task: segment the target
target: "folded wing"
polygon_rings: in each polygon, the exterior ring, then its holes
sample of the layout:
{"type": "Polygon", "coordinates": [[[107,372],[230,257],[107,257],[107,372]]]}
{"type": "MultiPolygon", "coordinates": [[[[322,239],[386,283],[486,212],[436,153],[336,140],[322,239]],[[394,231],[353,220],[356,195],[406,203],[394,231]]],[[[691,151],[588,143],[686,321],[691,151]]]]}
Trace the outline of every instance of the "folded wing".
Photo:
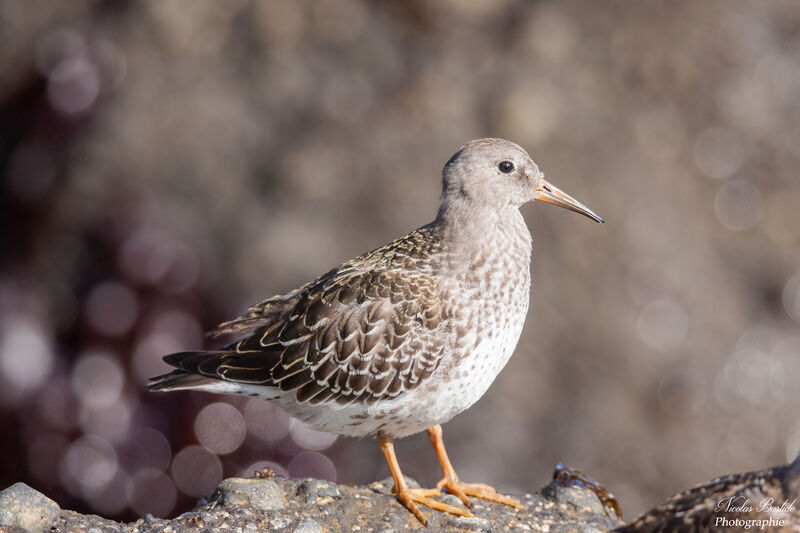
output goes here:
{"type": "Polygon", "coordinates": [[[165,361],[179,369],[154,379],[152,389],[199,388],[189,383],[181,387],[182,380],[191,380],[195,385],[199,375],[206,379],[265,386],[285,392],[294,392],[298,401],[311,403],[336,402],[343,404],[354,402],[371,403],[379,399],[395,397],[417,386],[437,368],[446,351],[447,336],[432,334],[434,329],[446,327],[450,317],[442,304],[438,280],[432,277],[389,271],[334,271],[290,294],[282,302],[272,298],[263,304],[267,313],[259,313],[256,305],[242,317],[221,326],[220,331],[248,331],[250,335],[223,350],[214,352],[182,352],[165,357],[165,361]]]}

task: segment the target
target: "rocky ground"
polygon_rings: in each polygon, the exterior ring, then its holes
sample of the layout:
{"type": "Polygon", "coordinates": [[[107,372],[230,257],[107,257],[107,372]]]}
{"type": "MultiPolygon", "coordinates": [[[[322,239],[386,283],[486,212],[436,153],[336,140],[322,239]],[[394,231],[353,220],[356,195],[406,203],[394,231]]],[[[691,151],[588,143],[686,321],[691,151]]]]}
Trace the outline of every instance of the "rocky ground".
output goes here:
{"type": "MultiPolygon", "coordinates": [[[[365,486],[350,486],[314,479],[293,479],[271,477],[263,479],[230,478],[223,481],[206,504],[172,519],[156,518],[148,515],[132,523],[119,523],[93,515],[84,515],[59,508],[56,503],[24,484],[18,482],[0,493],[0,525],[0,533],[40,532],[73,533],[175,533],[209,531],[229,531],[239,533],[254,533],[258,531],[303,533],[425,530],[423,526],[390,495],[391,479],[365,486]]],[[[540,493],[517,495],[526,508],[521,510],[481,500],[475,501],[474,518],[459,517],[423,508],[431,531],[453,532],[486,531],[596,532],[609,530],[621,524],[606,507],[603,491],[596,492],[584,484],[555,481],[540,493]]],[[[451,495],[444,495],[441,500],[460,506],[460,501],[451,495]]]]}
{"type": "MultiPolygon", "coordinates": [[[[552,482],[536,494],[516,495],[525,508],[519,509],[482,500],[474,500],[473,517],[461,517],[424,508],[430,531],[453,532],[564,532],[593,533],[614,530],[620,533],[654,533],[727,532],[753,529],[775,533],[800,533],[800,460],[799,456],[792,464],[720,477],[682,492],[627,524],[622,523],[620,505],[614,497],[598,483],[577,471],[557,465],[552,482]]],[[[204,504],[173,519],[156,518],[150,515],[128,524],[60,509],[55,502],[23,483],[17,483],[0,492],[0,533],[195,533],[203,531],[319,533],[426,530],[424,526],[391,495],[391,478],[367,486],[343,485],[311,478],[299,479],[275,476],[274,471],[265,470],[250,478],[230,478],[222,481],[204,504]]],[[[454,495],[441,495],[442,501],[457,506],[462,504],[454,495]]],[[[418,485],[409,478],[411,487],[418,485]]]]}

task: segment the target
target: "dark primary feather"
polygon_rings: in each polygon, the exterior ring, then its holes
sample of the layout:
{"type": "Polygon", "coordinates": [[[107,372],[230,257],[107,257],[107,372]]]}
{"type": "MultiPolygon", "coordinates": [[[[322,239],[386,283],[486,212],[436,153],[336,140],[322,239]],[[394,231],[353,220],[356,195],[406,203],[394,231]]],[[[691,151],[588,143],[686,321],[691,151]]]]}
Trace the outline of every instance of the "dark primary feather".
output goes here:
{"type": "MultiPolygon", "coordinates": [[[[189,373],[182,370],[174,370],[165,374],[149,378],[148,389],[155,391],[164,391],[184,389],[191,389],[208,383],[208,378],[199,374],[189,373]]],[[[172,354],[179,357],[185,353],[172,354]]]]}
{"type": "Polygon", "coordinates": [[[373,402],[382,398],[394,397],[417,386],[436,369],[445,351],[443,337],[432,333],[451,317],[443,306],[438,278],[421,273],[426,270],[420,262],[430,260],[438,245],[430,227],[424,227],[392,243],[346,263],[289,294],[274,297],[252,307],[243,315],[218,327],[212,334],[243,333],[248,336],[217,352],[182,352],[167,356],[163,359],[180,370],[154,378],[153,389],[173,388],[181,376],[203,375],[207,378],[278,387],[282,391],[295,391],[299,402],[373,402]]]}

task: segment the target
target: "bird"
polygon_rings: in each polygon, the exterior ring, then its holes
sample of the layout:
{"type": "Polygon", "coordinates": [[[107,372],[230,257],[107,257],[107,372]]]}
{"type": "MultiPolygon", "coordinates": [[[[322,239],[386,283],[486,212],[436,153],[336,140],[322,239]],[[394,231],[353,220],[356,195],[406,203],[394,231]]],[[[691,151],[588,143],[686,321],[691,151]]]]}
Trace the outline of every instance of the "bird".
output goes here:
{"type": "Polygon", "coordinates": [[[150,379],[149,390],[194,390],[250,396],[272,402],[313,428],[345,436],[376,438],[390,469],[395,497],[426,526],[427,521],[417,504],[448,513],[471,517],[469,510],[433,499],[445,489],[472,509],[471,496],[518,507],[521,503],[485,484],[462,482],[451,465],[443,442],[441,425],[473,405],[486,391],[514,352],[529,308],[532,237],[519,208],[534,199],[566,208],[602,223],[605,219],[547,181],[528,153],[520,145],[503,139],[487,138],[468,141],[447,161],[442,172],[442,193],[435,219],[402,237],[348,261],[292,291],[268,298],[210,332],[210,336],[231,335],[237,340],[218,350],[183,351],[163,357],[175,370],[150,379]],[[402,474],[394,449],[394,440],[427,430],[444,476],[434,489],[410,488],[402,474]]]}
{"type": "Polygon", "coordinates": [[[765,530],[776,533],[800,532],[800,508],[797,503],[800,498],[800,454],[791,464],[719,477],[681,492],[637,518],[630,523],[615,529],[614,533],[692,533],[700,531],[708,533],[751,530],[765,530]]]}

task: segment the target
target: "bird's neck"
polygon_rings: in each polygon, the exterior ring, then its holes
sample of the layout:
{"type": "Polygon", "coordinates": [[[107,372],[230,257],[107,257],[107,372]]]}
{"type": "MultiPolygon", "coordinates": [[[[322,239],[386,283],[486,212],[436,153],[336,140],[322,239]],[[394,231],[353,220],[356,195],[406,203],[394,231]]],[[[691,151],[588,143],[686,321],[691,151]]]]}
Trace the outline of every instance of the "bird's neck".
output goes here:
{"type": "Polygon", "coordinates": [[[518,208],[510,206],[504,209],[469,206],[462,204],[450,204],[442,203],[435,224],[439,225],[450,252],[457,255],[470,257],[482,250],[499,247],[508,248],[508,252],[530,255],[531,245],[531,235],[518,208]]]}

